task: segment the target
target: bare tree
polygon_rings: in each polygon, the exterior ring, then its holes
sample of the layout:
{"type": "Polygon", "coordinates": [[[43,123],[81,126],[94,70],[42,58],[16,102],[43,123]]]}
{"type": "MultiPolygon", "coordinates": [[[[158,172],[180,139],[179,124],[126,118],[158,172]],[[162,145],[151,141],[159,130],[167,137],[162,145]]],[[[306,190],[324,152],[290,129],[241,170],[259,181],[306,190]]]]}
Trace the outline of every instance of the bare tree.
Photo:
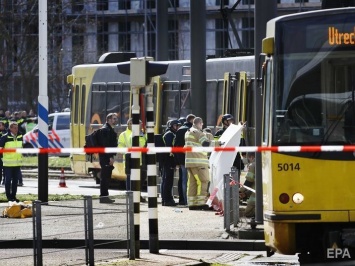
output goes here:
{"type": "MultiPolygon", "coordinates": [[[[38,72],[39,68],[38,60],[39,56],[38,45],[38,0],[19,0],[17,1],[2,1],[2,8],[0,11],[0,56],[2,63],[0,66],[0,108],[9,109],[37,109],[37,102],[39,90],[38,72]]],[[[48,1],[48,88],[49,110],[52,111],[68,107],[65,79],[67,72],[63,69],[62,56],[62,40],[63,6],[61,0],[48,1]]]]}

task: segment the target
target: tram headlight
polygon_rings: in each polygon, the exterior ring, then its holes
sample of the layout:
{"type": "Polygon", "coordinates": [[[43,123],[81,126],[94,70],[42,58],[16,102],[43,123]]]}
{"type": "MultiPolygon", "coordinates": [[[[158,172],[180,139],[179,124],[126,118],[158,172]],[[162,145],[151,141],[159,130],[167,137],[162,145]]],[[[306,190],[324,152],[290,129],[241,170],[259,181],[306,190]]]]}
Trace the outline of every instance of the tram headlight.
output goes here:
{"type": "Polygon", "coordinates": [[[292,198],[293,202],[297,204],[301,204],[304,200],[304,196],[300,193],[295,193],[292,198]]]}
{"type": "Polygon", "coordinates": [[[280,202],[284,204],[287,204],[289,202],[290,198],[288,194],[286,193],[282,193],[281,195],[280,193],[279,200],[280,202]]]}

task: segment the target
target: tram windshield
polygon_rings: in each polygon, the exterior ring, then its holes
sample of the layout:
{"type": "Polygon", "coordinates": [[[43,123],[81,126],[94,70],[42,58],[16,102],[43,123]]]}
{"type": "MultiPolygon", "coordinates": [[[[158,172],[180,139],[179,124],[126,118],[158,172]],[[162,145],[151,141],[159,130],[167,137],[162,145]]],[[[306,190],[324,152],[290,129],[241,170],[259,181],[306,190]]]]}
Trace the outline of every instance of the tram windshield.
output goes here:
{"type": "Polygon", "coordinates": [[[355,143],[355,21],[355,14],[347,14],[307,18],[301,20],[281,21],[276,24],[275,39],[276,50],[274,58],[276,71],[274,71],[275,89],[273,98],[275,115],[273,121],[274,132],[273,145],[342,145],[355,143]]]}

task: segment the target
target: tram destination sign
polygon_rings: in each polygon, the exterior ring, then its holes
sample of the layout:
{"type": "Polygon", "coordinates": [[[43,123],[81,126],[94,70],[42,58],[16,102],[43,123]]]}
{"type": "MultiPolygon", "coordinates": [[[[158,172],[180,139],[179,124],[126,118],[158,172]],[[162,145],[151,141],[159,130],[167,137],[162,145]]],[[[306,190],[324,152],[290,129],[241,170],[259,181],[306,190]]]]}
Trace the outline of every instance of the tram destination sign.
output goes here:
{"type": "Polygon", "coordinates": [[[322,23],[311,21],[302,22],[303,27],[302,27],[294,21],[281,22],[276,32],[276,41],[279,53],[282,54],[297,53],[320,52],[325,52],[347,50],[347,51],[355,49],[355,16],[353,21],[348,20],[343,23],[339,19],[328,22],[321,21],[322,23]]]}
{"type": "Polygon", "coordinates": [[[323,49],[348,47],[351,46],[355,46],[355,21],[354,23],[344,24],[322,25],[313,25],[306,28],[306,48],[319,48],[323,49]]]}

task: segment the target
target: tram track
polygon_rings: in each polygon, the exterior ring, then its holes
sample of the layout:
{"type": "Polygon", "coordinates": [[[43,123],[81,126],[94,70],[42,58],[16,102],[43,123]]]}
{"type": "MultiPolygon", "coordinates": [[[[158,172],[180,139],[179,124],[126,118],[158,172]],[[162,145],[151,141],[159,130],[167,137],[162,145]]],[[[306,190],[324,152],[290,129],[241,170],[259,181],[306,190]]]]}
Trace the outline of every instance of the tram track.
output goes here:
{"type": "MultiPolygon", "coordinates": [[[[48,176],[52,179],[60,178],[61,176],[61,171],[63,168],[64,172],[65,178],[77,179],[82,178],[93,178],[90,174],[86,175],[80,174],[82,175],[78,175],[74,173],[71,169],[72,168],[64,167],[52,167],[48,168],[48,176]]],[[[21,170],[23,177],[30,178],[37,178],[38,176],[38,167],[34,166],[22,166],[21,170]]]]}

